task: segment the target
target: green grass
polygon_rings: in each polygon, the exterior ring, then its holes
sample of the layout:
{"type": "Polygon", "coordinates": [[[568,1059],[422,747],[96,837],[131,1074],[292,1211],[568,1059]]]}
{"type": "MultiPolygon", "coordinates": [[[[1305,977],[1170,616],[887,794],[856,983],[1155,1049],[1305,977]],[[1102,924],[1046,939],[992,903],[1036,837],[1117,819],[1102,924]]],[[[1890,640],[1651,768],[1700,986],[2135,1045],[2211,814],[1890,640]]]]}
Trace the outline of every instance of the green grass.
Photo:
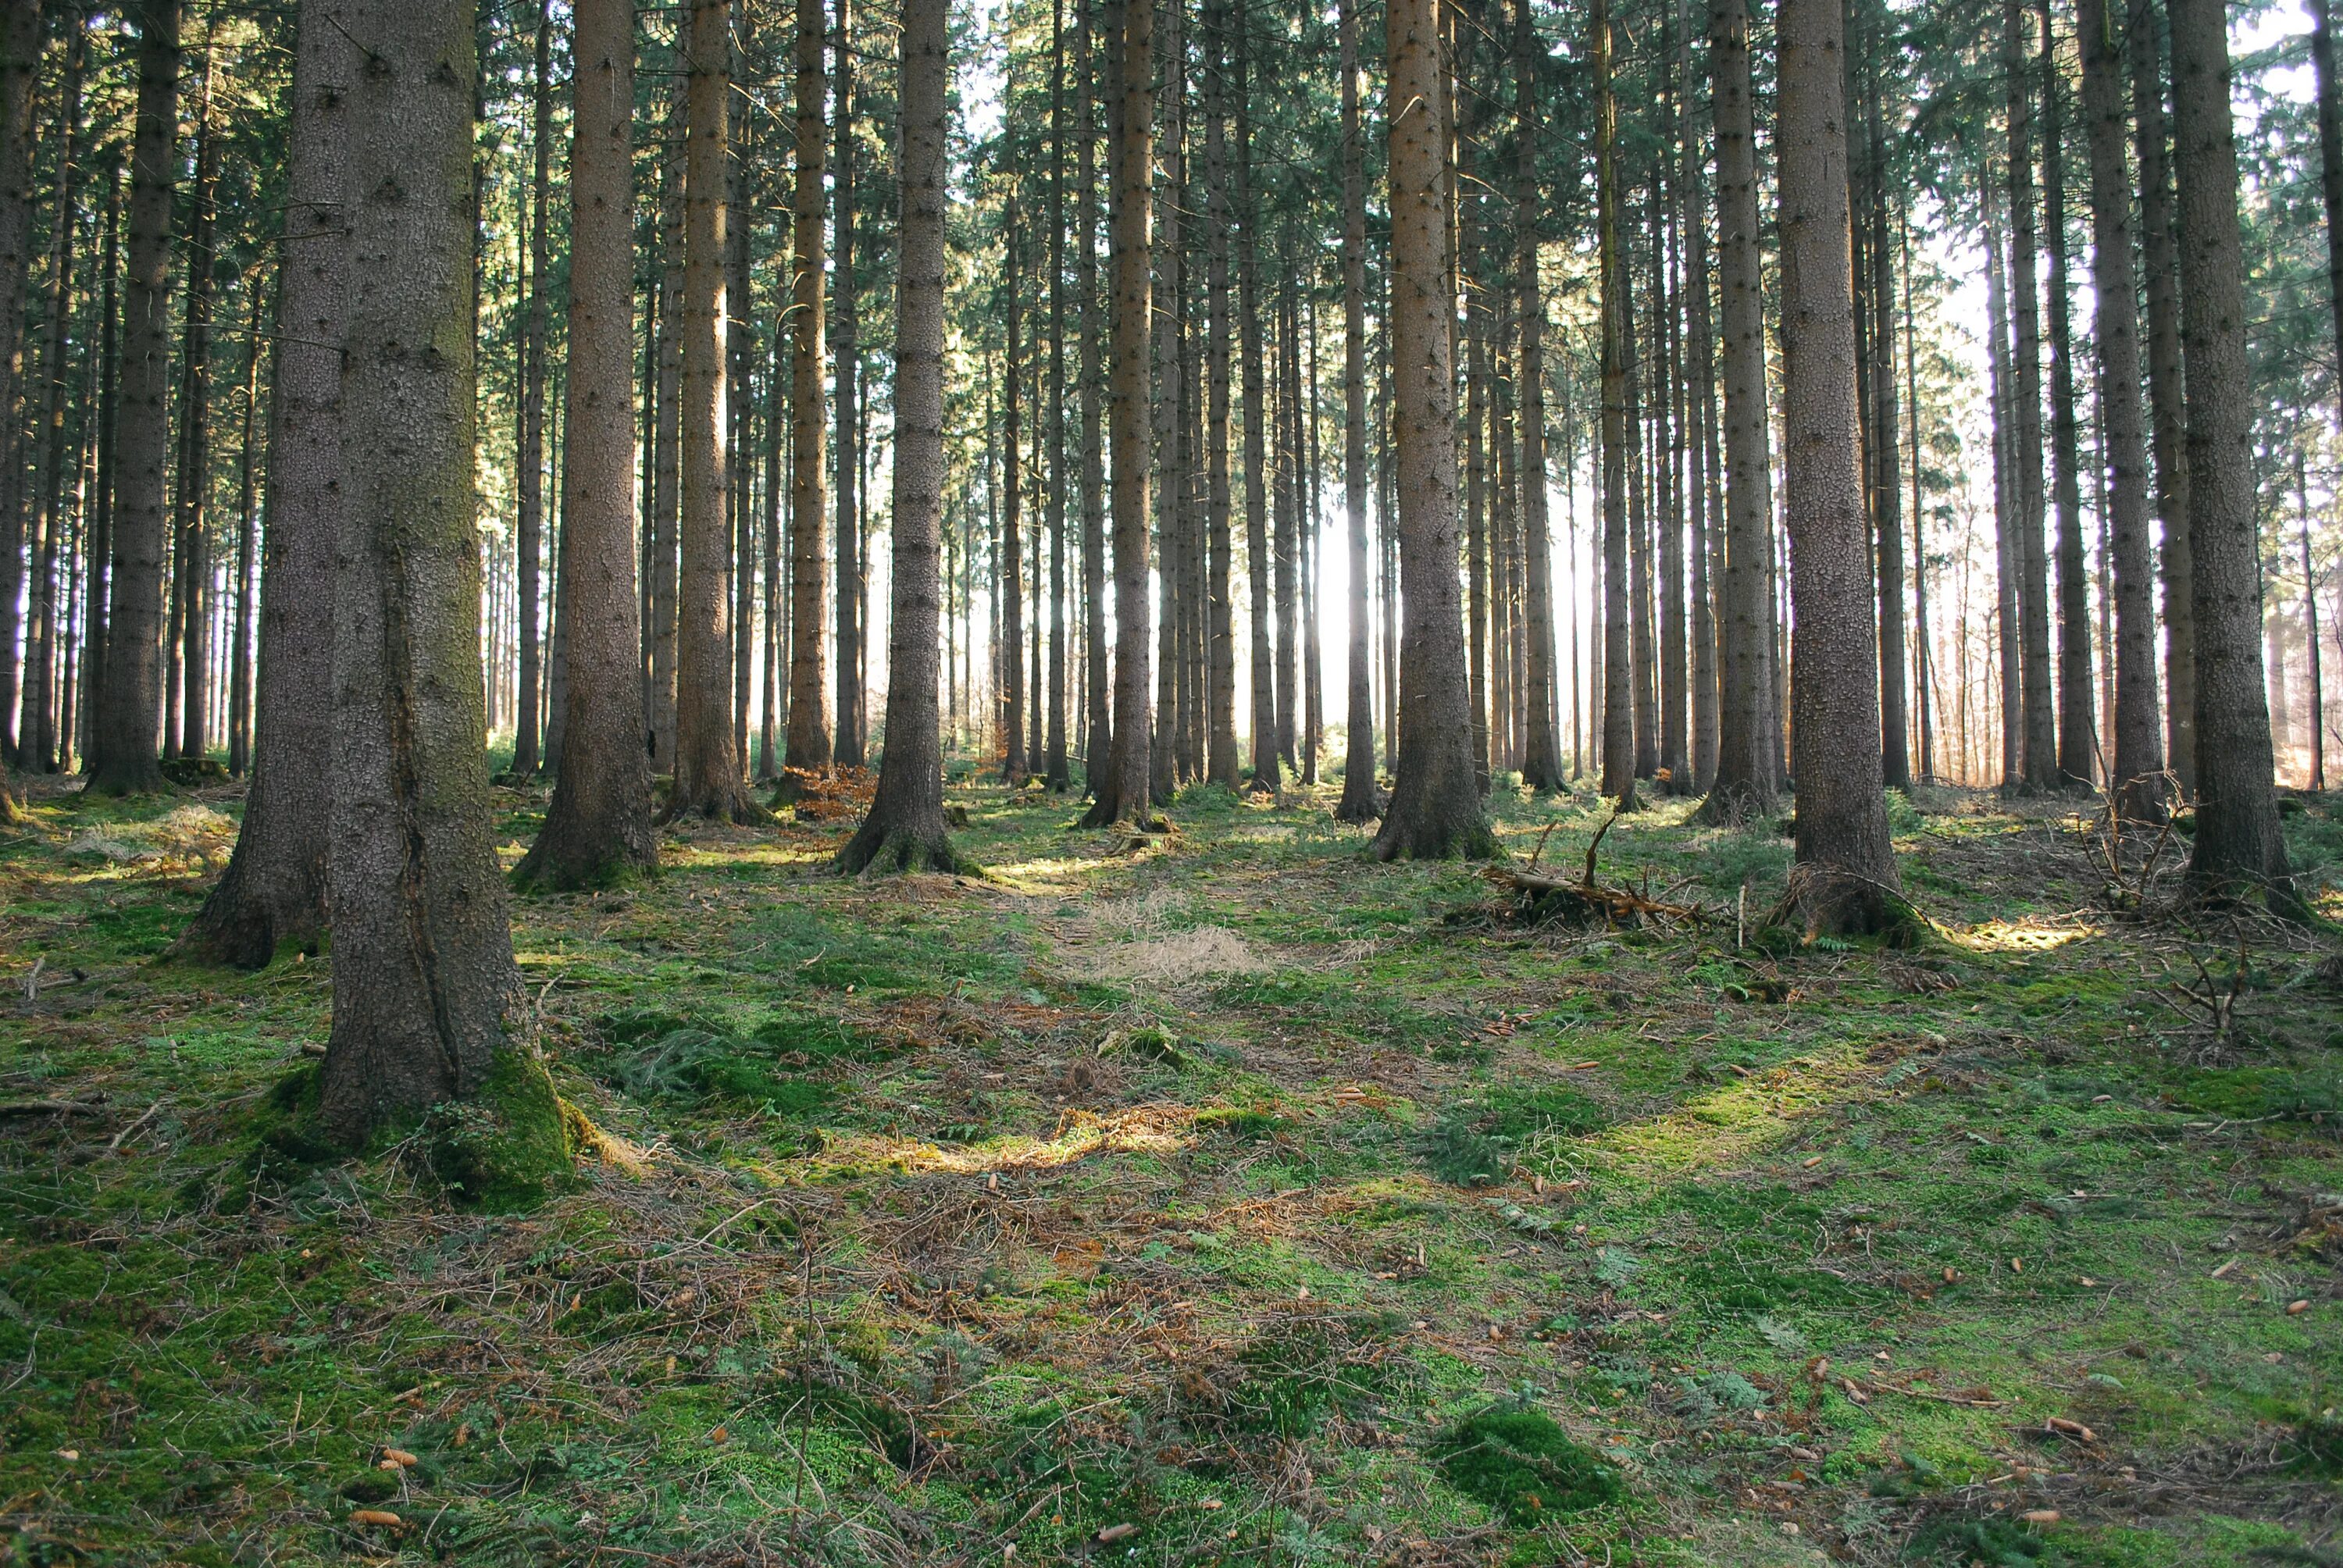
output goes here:
{"type": "MultiPolygon", "coordinates": [[[[1733,939],[1743,889],[1752,922],[1779,899],[1790,848],[1771,825],[1709,830],[1666,800],[1603,839],[1601,875],[1712,912],[1687,930],[1518,930],[1470,866],[1373,865],[1322,790],[1266,802],[1191,790],[1168,843],[1136,854],[1068,827],[1074,808],[960,781],[958,847],[990,876],[840,880],[821,873],[845,827],[674,834],[655,883],[514,903],[529,1030],[561,1094],[605,1136],[574,1179],[491,1191],[502,1143],[548,1131],[515,1112],[442,1111],[347,1160],[310,1131],[303,1047],[326,1038],[330,959],[226,974],[164,960],[225,858],[238,803],[33,801],[34,820],[0,843],[0,1101],[75,1101],[86,1113],[0,1121],[0,1561],[897,1563],[942,1560],[1139,1563],[1463,1563],[2181,1564],[2306,1561],[2343,1499],[2343,1217],[2338,992],[2313,941],[2247,928],[2248,982],[2227,1037],[2191,1025],[2173,984],[2234,971],[2238,930],[2104,914],[2095,852],[2077,823],[1938,790],[1895,807],[1906,890],[1944,930],[1922,953],[1733,939]],[[1120,960],[1148,941],[1246,960],[1161,974],[1120,960]]],[[[1574,872],[1603,809],[1498,792],[1504,842],[1574,872]]],[[[2324,804],[2285,821],[2331,916],[2343,839],[2324,804]]],[[[524,842],[543,792],[499,789],[499,843],[524,842]]]]}

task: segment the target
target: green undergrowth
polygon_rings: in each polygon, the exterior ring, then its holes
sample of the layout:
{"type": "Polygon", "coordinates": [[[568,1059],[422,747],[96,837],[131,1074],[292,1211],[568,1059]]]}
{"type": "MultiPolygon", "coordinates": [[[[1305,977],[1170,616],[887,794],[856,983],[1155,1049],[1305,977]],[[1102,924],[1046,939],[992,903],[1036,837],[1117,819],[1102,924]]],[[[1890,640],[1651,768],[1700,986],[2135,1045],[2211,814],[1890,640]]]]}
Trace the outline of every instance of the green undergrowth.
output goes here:
{"type": "MultiPolygon", "coordinates": [[[[959,773],[954,841],[990,879],[830,875],[846,825],[674,829],[655,882],[517,901],[515,943],[528,993],[490,1095],[417,1119],[352,1156],[317,1133],[312,1045],[327,1038],[331,959],[287,957],[256,975],[159,961],[225,861],[240,806],[232,789],[100,804],[42,790],[0,854],[0,1561],[115,1564],[307,1563],[2056,1563],[2126,1568],[2316,1560],[2343,1493],[2343,996],[2327,937],[2114,913],[2084,814],[1931,789],[1890,802],[1904,887],[1936,930],[1920,951],[1759,930],[1783,895],[1791,847],[1774,823],[1709,829],[1674,798],[1609,828],[1597,874],[1704,914],[1681,927],[1523,929],[1469,865],[1373,865],[1322,787],[1269,799],[1190,790],[1145,848],[1071,828],[1080,803],[974,783],[959,773]]],[[[1608,809],[1587,794],[1540,801],[1500,784],[1495,826],[1513,854],[1574,875],[1608,809]]],[[[2343,818],[2316,802],[2284,821],[2324,910],[2335,915],[2343,818]]],[[[544,811],[541,788],[498,789],[508,863],[544,811]]]]}

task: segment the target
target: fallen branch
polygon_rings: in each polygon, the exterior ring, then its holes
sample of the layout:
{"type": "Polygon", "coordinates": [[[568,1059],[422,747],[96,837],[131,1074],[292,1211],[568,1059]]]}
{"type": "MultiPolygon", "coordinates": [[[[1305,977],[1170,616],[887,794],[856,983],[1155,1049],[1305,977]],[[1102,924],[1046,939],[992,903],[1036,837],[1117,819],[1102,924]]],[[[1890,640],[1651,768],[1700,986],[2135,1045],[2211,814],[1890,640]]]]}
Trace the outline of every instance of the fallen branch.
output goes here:
{"type": "Polygon", "coordinates": [[[105,1108],[94,1102],[49,1099],[0,1101],[0,1117],[50,1115],[103,1115],[105,1108]]]}
{"type": "MultiPolygon", "coordinates": [[[[1604,886],[1595,879],[1595,859],[1601,841],[1621,812],[1616,806],[1594,835],[1586,849],[1582,877],[1575,881],[1535,870],[1538,854],[1524,868],[1493,867],[1483,873],[1487,879],[1523,900],[1523,915],[1534,919],[1564,918],[1581,923],[1631,924],[1649,920],[1697,922],[1704,914],[1697,906],[1674,904],[1651,899],[1647,892],[1604,886]]],[[[1546,839],[1542,835],[1537,852],[1542,854],[1546,839]]]]}

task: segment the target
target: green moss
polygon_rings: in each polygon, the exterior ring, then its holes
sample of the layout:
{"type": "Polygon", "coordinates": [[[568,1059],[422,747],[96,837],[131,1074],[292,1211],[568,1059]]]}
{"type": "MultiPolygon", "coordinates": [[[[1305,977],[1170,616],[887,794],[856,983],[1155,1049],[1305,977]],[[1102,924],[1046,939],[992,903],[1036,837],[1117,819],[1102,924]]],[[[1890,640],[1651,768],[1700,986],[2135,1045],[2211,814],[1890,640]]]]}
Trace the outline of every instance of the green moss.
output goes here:
{"type": "Polygon", "coordinates": [[[1447,1483],[1483,1502],[1515,1525],[1531,1525],[1617,1501],[1624,1492],[1616,1469],[1573,1440],[1551,1418],[1534,1409],[1502,1405],[1483,1410],[1445,1431],[1433,1444],[1432,1458],[1447,1483]]]}
{"type": "Polygon", "coordinates": [[[435,1107],[425,1117],[423,1147],[431,1170],[466,1208],[494,1212],[523,1211],[576,1182],[578,1114],[559,1098],[541,1060],[518,1049],[503,1049],[497,1052],[488,1078],[472,1098],[435,1107]]]}

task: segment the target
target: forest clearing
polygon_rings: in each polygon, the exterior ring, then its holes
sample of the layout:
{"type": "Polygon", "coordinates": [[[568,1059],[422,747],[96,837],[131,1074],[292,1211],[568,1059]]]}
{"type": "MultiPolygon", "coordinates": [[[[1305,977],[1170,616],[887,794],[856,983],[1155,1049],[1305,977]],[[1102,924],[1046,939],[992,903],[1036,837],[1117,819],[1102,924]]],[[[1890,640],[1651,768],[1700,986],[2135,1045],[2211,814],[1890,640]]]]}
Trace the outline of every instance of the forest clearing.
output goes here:
{"type": "MultiPolygon", "coordinates": [[[[2103,841],[2085,817],[1940,790],[1896,822],[1907,887],[1939,930],[1915,949],[1808,945],[1758,929],[1791,861],[1773,825],[1701,829],[1670,806],[1604,835],[1602,879],[1700,910],[1697,922],[1633,930],[1528,922],[1470,865],[1371,866],[1307,793],[1272,807],[1200,789],[1172,808],[1173,834],[1130,854],[1045,799],[956,787],[982,878],[836,879],[837,826],[675,829],[657,890],[516,900],[527,1032],[608,1151],[526,1213],[479,1213],[445,1197],[450,1121],[346,1164],[285,1136],[284,1087],[327,1027],[322,965],[218,972],[164,959],[225,848],[232,796],[126,811],[45,801],[0,849],[8,950],[42,960],[6,1007],[9,1093],[0,1209],[8,1550],[21,1562],[803,1563],[2312,1563],[2337,1526],[2343,1348],[2343,1091],[2335,960],[2279,922],[2140,920],[2109,907],[2103,841]],[[1515,1412],[1547,1412],[1565,1444],[1494,1476],[1452,1457],[1458,1432],[1515,1412]]],[[[1498,791],[1505,847],[1570,876],[1608,811],[1590,796],[1538,804],[1498,791]]],[[[2287,821],[2335,908],[2343,822],[2329,802],[2287,821]]],[[[508,863],[544,808],[541,789],[497,796],[508,863]]]]}

